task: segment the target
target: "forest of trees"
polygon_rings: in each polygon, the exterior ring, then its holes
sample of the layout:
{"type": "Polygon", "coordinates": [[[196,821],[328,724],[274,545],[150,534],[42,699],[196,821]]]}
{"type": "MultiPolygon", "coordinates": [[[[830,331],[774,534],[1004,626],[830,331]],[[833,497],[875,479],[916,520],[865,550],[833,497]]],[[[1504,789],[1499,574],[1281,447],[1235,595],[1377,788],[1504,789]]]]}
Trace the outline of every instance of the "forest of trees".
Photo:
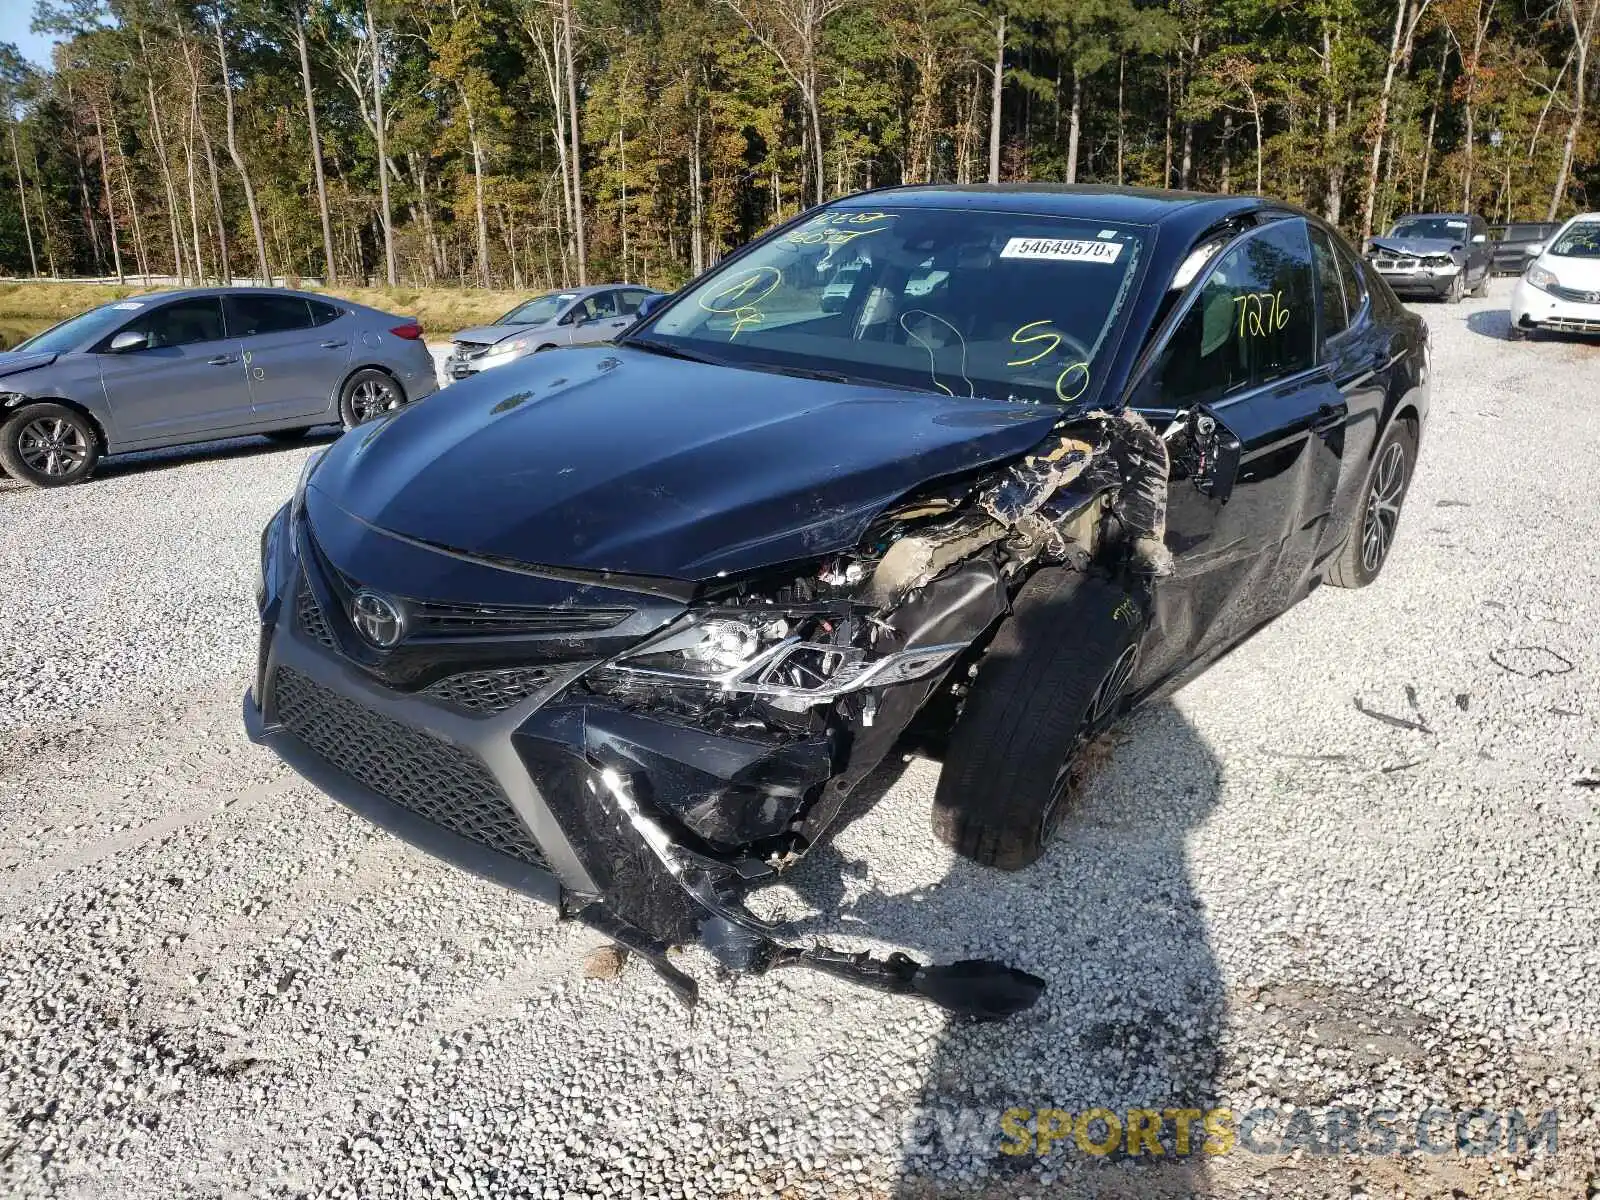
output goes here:
{"type": "Polygon", "coordinates": [[[769,225],[831,196],[900,182],[1073,181],[1268,192],[1322,213],[1360,237],[1404,210],[1472,208],[1492,220],[1557,218],[1600,199],[1600,151],[1591,121],[1600,0],[561,0],[40,0],[33,24],[58,37],[52,70],[38,70],[0,44],[6,168],[0,187],[0,270],[8,274],[320,279],[336,284],[473,285],[527,289],[617,277],[671,288],[769,225]]]}

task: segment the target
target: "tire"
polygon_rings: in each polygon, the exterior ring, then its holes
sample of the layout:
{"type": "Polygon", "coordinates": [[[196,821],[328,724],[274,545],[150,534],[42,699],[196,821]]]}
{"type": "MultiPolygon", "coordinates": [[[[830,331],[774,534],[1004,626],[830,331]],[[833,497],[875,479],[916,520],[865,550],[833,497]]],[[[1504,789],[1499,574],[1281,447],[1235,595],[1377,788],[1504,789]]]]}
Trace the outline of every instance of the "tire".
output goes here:
{"type": "Polygon", "coordinates": [[[1408,421],[1396,420],[1391,423],[1374,456],[1359,510],[1346,542],[1328,573],[1327,581],[1335,587],[1358,588],[1372,583],[1382,571],[1392,546],[1402,508],[1415,466],[1417,443],[1414,427],[1408,421]],[[1386,498],[1387,504],[1377,506],[1380,495],[1386,498]]]}
{"type": "Polygon", "coordinates": [[[293,428],[273,430],[265,432],[263,436],[275,442],[290,443],[300,440],[310,432],[313,427],[306,426],[293,428]]]}
{"type": "Polygon", "coordinates": [[[1445,301],[1450,304],[1459,304],[1462,300],[1464,293],[1464,271],[1456,273],[1451,279],[1444,296],[1445,301]]]}
{"type": "Polygon", "coordinates": [[[1529,340],[1529,331],[1512,319],[1509,323],[1508,332],[1508,340],[1514,342],[1529,340]]]}
{"type": "Polygon", "coordinates": [[[1077,752],[1119,715],[1119,704],[1135,665],[1145,613],[1126,590],[1100,578],[1055,569],[1042,571],[1026,584],[1015,602],[1013,616],[996,632],[953,732],[934,801],[932,819],[935,835],[958,853],[979,864],[1018,871],[1040,858],[1064,814],[1077,752]]]}
{"type": "Polygon", "coordinates": [[[1471,294],[1476,298],[1483,298],[1487,296],[1491,277],[1491,273],[1486,270],[1479,282],[1473,289],[1471,294]]]}
{"type": "Polygon", "coordinates": [[[388,374],[380,370],[368,368],[357,371],[347,380],[341,392],[339,411],[344,429],[349,430],[405,403],[405,396],[398,383],[388,374]]]}
{"type": "Polygon", "coordinates": [[[65,486],[83,482],[91,475],[102,453],[99,435],[89,420],[76,410],[58,404],[41,403],[24,407],[9,417],[0,427],[0,465],[13,479],[30,486],[43,488],[65,486]]]}

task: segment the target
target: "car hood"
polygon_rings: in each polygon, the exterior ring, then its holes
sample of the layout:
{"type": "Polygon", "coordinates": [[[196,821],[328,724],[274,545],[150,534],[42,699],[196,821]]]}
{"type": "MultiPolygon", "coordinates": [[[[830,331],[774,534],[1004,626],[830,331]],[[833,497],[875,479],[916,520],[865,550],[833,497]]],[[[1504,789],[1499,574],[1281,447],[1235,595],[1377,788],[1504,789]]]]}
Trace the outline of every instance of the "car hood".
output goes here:
{"type": "Polygon", "coordinates": [[[885,506],[919,485],[1017,456],[1044,439],[1061,413],[1057,408],[836,383],[676,360],[620,346],[540,356],[467,381],[339,440],[313,474],[310,486],[345,511],[378,528],[452,549],[531,564],[698,580],[850,549],[885,506]]]}
{"type": "Polygon", "coordinates": [[[12,352],[0,352],[0,377],[7,376],[49,365],[59,356],[54,352],[12,352]]]}
{"type": "Polygon", "coordinates": [[[528,330],[542,327],[549,322],[537,322],[535,323],[497,324],[474,327],[459,331],[452,336],[451,340],[490,344],[515,336],[528,330]]]}
{"type": "Polygon", "coordinates": [[[1538,264],[1554,273],[1562,287],[1583,291],[1600,291],[1600,259],[1564,256],[1545,254],[1537,260],[1538,264]]]}
{"type": "Polygon", "coordinates": [[[1458,255],[1463,252],[1464,246],[1461,241],[1448,239],[1409,237],[1389,237],[1385,236],[1371,239],[1373,245],[1380,249],[1399,254],[1416,255],[1444,254],[1448,253],[1458,255]]]}

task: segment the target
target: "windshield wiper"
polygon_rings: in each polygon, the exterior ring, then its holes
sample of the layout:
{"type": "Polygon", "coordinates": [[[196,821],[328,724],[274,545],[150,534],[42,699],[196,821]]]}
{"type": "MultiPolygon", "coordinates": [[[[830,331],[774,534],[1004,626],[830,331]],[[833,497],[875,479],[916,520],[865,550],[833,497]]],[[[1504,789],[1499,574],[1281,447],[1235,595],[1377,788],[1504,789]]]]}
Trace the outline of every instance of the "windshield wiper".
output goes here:
{"type": "Polygon", "coordinates": [[[824,369],[757,363],[744,364],[753,369],[788,375],[796,377],[848,384],[914,392],[924,394],[942,394],[927,388],[824,369]]]}
{"type": "Polygon", "coordinates": [[[682,349],[657,340],[640,337],[629,337],[616,343],[623,346],[637,348],[655,354],[703,364],[723,366],[728,364],[723,360],[710,356],[682,349]]]}

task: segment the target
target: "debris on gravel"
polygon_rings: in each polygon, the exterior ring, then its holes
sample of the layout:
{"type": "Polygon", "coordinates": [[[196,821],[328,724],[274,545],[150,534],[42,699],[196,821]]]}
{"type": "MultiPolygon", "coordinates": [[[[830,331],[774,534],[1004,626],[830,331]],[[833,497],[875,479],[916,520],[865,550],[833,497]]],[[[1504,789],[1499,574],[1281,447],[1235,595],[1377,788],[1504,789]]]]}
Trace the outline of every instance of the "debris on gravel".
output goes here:
{"type": "Polygon", "coordinates": [[[1600,349],[1562,340],[1507,341],[1505,281],[1484,300],[1421,307],[1434,332],[1434,406],[1395,553],[1380,583],[1362,593],[1320,591],[1175,696],[1126,721],[1045,859],[1009,876],[956,860],[928,830],[936,763],[894,764],[833,843],[761,900],[829,940],[938,958],[999,957],[1048,978],[1036,1009],[994,1026],[950,1023],[934,1009],[804,972],[722,980],[699,951],[688,951],[704,997],[690,1013],[640,964],[541,906],[430,859],[342,810],[244,739],[238,712],[254,658],[253,578],[259,528],[290,490],[308,452],[251,439],[111,460],[88,486],[32,493],[0,479],[0,1183],[8,1197],[499,1197],[1072,1195],[1595,1196],[1600,1189],[1600,792],[1592,786],[1600,755],[1600,575],[1594,490],[1600,349]],[[1172,1115],[1155,1147],[1132,1136],[1137,1110],[1194,1111],[1191,1154],[1177,1155],[1172,1115]],[[1232,1136],[1213,1139],[1202,1115],[1226,1108],[1232,1136]],[[1111,1153],[1108,1117],[1129,1128],[1111,1153]]]}

